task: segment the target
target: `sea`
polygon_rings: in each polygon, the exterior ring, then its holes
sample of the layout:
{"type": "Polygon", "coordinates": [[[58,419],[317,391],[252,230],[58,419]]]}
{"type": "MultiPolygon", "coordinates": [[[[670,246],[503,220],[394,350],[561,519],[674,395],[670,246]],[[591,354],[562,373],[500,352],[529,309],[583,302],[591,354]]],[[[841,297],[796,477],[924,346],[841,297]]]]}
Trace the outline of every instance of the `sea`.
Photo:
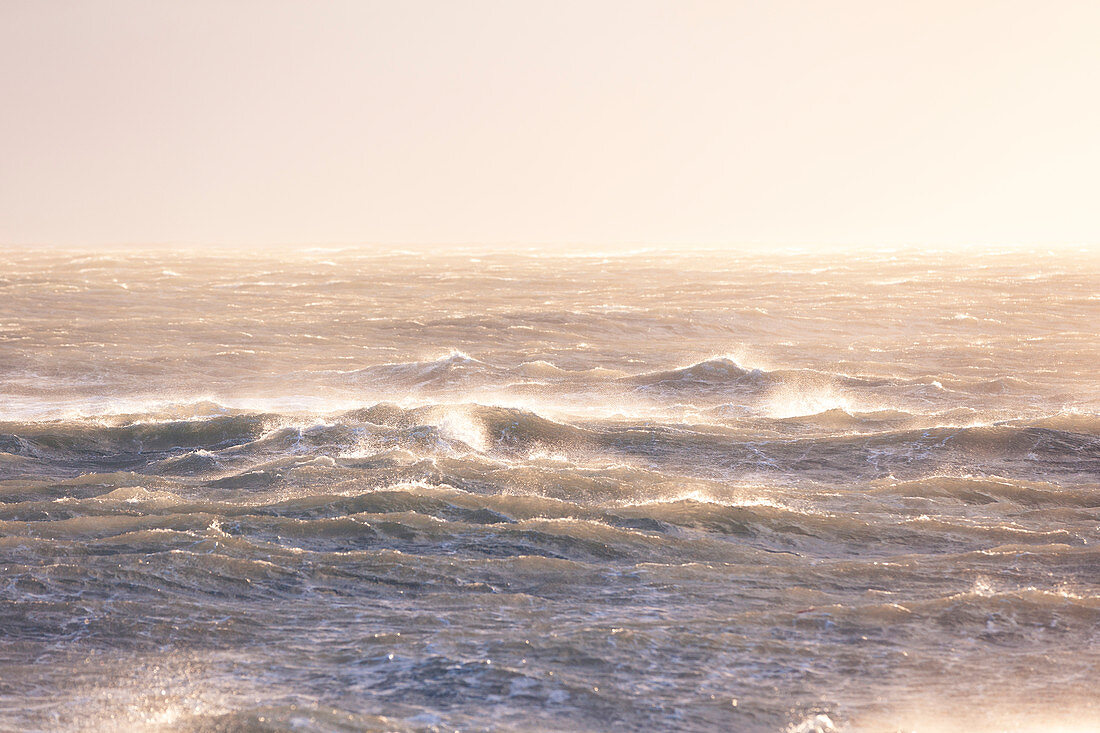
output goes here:
{"type": "Polygon", "coordinates": [[[1084,249],[618,250],[465,248],[0,250],[0,730],[9,731],[835,731],[1100,731],[1100,253],[1084,249]]]}

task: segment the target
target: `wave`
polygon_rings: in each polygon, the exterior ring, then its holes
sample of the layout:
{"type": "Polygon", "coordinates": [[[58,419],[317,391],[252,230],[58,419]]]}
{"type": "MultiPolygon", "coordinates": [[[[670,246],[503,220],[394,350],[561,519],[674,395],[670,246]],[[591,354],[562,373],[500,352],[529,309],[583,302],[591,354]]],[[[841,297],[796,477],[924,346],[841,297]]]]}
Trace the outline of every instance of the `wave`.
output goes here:
{"type": "MultiPolygon", "coordinates": [[[[1011,375],[996,378],[964,379],[947,373],[934,376],[870,376],[846,373],[842,369],[784,368],[776,369],[750,368],[726,356],[715,356],[681,367],[630,374],[607,368],[572,369],[543,359],[508,365],[493,364],[455,349],[435,359],[377,364],[350,371],[302,371],[284,375],[286,380],[303,386],[301,395],[216,397],[207,394],[188,401],[123,396],[85,401],[18,396],[8,401],[8,422],[30,417],[39,421],[100,421],[115,424],[143,421],[179,421],[239,413],[330,414],[367,402],[395,401],[405,407],[432,402],[508,404],[533,407],[546,416],[568,419],[618,415],[626,419],[733,422],[763,418],[792,421],[783,429],[846,430],[873,430],[887,426],[953,424],[1012,419],[1020,410],[1016,396],[1030,387],[1011,375]]],[[[1051,427],[1075,431],[1090,418],[1066,414],[1047,418],[1051,427]]]]}
{"type": "Polygon", "coordinates": [[[156,572],[168,553],[188,553],[186,577],[176,575],[162,593],[236,593],[243,581],[253,584],[248,593],[291,597],[306,591],[280,584],[279,577],[306,572],[322,585],[341,583],[361,561],[372,568],[372,583],[399,588],[421,588],[476,580],[498,588],[502,581],[481,562],[537,557],[587,565],[700,562],[733,563],[761,562],[768,555],[768,565],[784,566],[793,560],[773,556],[832,558],[859,557],[849,572],[860,582],[862,572],[884,573],[886,568],[868,564],[871,558],[895,557],[902,564],[915,553],[938,555],[1014,547],[1016,554],[1050,555],[1067,563],[1065,577],[1084,570],[1097,551],[1068,528],[1026,532],[1014,524],[980,525],[965,516],[899,522],[872,505],[858,515],[823,510],[807,502],[787,504],[768,501],[709,501],[671,497],[643,503],[593,503],[584,495],[567,502],[539,495],[537,486],[517,494],[505,479],[493,486],[471,486],[468,491],[446,483],[403,482],[366,490],[360,483],[297,488],[297,495],[286,497],[287,489],[257,496],[248,491],[219,500],[216,493],[103,486],[97,495],[0,504],[0,537],[25,545],[24,554],[50,550],[43,543],[77,544],[89,558],[138,551],[154,559],[142,572],[156,572]],[[379,575],[377,561],[390,558],[420,571],[379,575]],[[452,559],[434,567],[430,558],[452,559]]]}
{"type": "Polygon", "coordinates": [[[748,369],[741,366],[731,359],[724,357],[714,357],[687,366],[669,370],[649,372],[623,379],[629,383],[639,386],[672,389],[684,389],[701,386],[728,386],[746,383],[757,383],[768,378],[768,373],[759,369],[748,369]]]}
{"type": "MultiPolygon", "coordinates": [[[[473,403],[434,403],[406,407],[384,402],[319,418],[275,413],[233,413],[200,418],[115,424],[92,421],[0,423],[0,479],[43,472],[61,477],[87,472],[134,471],[163,476],[217,476],[231,485],[267,481],[253,470],[264,462],[379,455],[398,449],[438,459],[474,454],[506,466],[555,456],[577,466],[594,458],[603,465],[618,463],[650,467],[672,474],[713,478],[781,472],[793,479],[856,481],[890,476],[913,478],[949,471],[998,473],[1027,479],[1048,471],[1051,476],[1096,481],[1100,473],[1100,418],[1076,415],[961,426],[928,424],[927,417],[893,410],[862,413],[834,409],[799,418],[741,417],[731,422],[674,422],[623,418],[551,419],[533,411],[509,406],[473,403]]],[[[268,477],[274,481],[282,468],[274,463],[268,477]]]]}
{"type": "Polygon", "coordinates": [[[727,356],[715,356],[675,369],[646,372],[624,378],[624,381],[643,386],[658,386],[668,388],[689,388],[693,386],[747,386],[764,387],[782,383],[799,384],[809,386],[825,384],[870,387],[898,384],[926,384],[928,379],[891,379],[879,377],[867,377],[838,372],[828,372],[810,368],[794,368],[768,369],[744,366],[727,356]]]}
{"type": "Polygon", "coordinates": [[[1100,486],[1067,486],[1041,481],[1026,481],[995,476],[970,476],[934,475],[906,481],[888,481],[872,489],[876,494],[983,505],[1004,502],[1026,507],[1074,507],[1091,508],[1100,507],[1100,486]]]}
{"type": "MultiPolygon", "coordinates": [[[[893,417],[902,418],[904,413],[924,415],[969,409],[965,404],[967,393],[946,388],[934,377],[874,377],[808,368],[786,368],[769,370],[746,367],[727,357],[713,357],[676,369],[650,372],[618,378],[615,382],[651,400],[686,402],[723,419],[743,417],[798,418],[815,419],[826,429],[830,420],[839,428],[847,419],[843,414],[857,418],[851,427],[860,422],[893,417]]],[[[982,397],[988,397],[986,386],[978,385],[982,397]]]]}
{"type": "Polygon", "coordinates": [[[477,381],[487,382],[504,374],[505,370],[490,365],[455,349],[448,354],[432,360],[408,362],[384,363],[345,373],[345,379],[363,385],[381,385],[391,388],[402,386],[416,389],[465,386],[477,381]]]}
{"type": "Polygon", "coordinates": [[[249,442],[261,435],[267,416],[243,414],[179,420],[140,422],[118,425],[87,421],[71,421],[20,423],[0,423],[0,452],[38,458],[65,459],[88,455],[111,456],[125,456],[199,449],[217,449],[249,442]]]}

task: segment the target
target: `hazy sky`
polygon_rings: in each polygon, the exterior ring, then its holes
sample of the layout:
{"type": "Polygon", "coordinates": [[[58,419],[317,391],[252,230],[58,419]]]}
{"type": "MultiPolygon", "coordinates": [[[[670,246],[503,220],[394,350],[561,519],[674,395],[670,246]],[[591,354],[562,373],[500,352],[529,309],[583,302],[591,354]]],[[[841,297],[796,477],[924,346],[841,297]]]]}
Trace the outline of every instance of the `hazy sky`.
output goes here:
{"type": "Polygon", "coordinates": [[[0,242],[78,245],[118,243],[462,243],[851,244],[1062,243],[1100,244],[1100,1],[970,0],[567,2],[369,2],[0,0],[0,242]]]}

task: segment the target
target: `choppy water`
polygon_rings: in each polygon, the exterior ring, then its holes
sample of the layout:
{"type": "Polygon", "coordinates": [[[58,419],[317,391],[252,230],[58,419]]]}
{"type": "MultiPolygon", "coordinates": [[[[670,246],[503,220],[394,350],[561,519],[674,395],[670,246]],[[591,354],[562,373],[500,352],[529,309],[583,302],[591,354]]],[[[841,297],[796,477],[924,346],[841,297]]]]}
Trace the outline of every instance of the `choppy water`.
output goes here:
{"type": "Polygon", "coordinates": [[[1093,730],[1100,719],[1100,260],[1080,253],[983,254],[960,261],[938,254],[720,256],[710,253],[554,256],[523,253],[482,255],[319,250],[289,255],[0,253],[0,729],[359,730],[501,729],[662,730],[1093,730]]]}

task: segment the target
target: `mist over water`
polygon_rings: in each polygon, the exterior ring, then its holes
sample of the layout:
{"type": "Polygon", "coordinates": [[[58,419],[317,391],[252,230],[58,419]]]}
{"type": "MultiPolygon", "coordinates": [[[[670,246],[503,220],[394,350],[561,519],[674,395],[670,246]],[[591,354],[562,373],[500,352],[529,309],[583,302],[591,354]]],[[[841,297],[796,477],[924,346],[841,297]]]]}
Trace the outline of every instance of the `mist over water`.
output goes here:
{"type": "Polygon", "coordinates": [[[986,252],[961,259],[927,253],[809,254],[630,253],[558,256],[533,252],[482,254],[318,249],[290,254],[5,252],[0,262],[0,730],[597,730],[875,731],[1094,730],[1100,723],[1100,294],[1100,259],[1080,252],[986,252]]]}

